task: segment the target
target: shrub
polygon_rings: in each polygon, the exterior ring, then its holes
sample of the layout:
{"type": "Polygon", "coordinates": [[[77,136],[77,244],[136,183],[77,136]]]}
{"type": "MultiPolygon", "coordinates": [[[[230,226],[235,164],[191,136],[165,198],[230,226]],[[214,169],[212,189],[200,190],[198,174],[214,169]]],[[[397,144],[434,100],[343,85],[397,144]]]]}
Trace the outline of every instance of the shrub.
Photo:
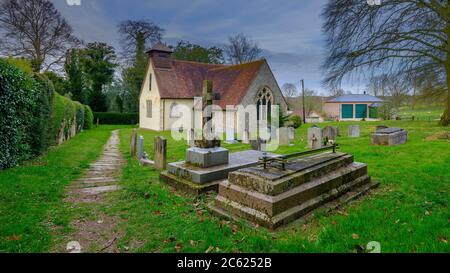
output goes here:
{"type": "Polygon", "coordinates": [[[23,161],[43,153],[49,146],[63,141],[73,136],[91,123],[92,125],[92,111],[88,111],[82,104],[75,102],[56,93],[52,82],[44,75],[25,72],[15,65],[11,64],[7,61],[0,59],[0,169],[12,167],[23,161]],[[89,120],[86,121],[85,112],[89,112],[89,120]]]}
{"type": "Polygon", "coordinates": [[[94,115],[91,109],[88,105],[84,105],[84,124],[83,128],[86,129],[92,129],[94,126],[94,115]]]}
{"type": "Polygon", "coordinates": [[[54,89],[52,83],[45,77],[39,74],[32,75],[33,76],[37,102],[38,107],[35,107],[33,112],[34,120],[33,127],[30,136],[32,136],[32,144],[34,155],[38,155],[44,152],[52,143],[52,141],[49,134],[50,130],[49,121],[51,117],[51,107],[53,103],[53,95],[54,89]]]}
{"type": "Polygon", "coordinates": [[[16,67],[0,59],[0,169],[11,167],[16,165],[22,160],[26,160],[32,156],[31,141],[32,137],[29,133],[31,132],[31,124],[33,124],[33,113],[37,105],[33,81],[23,72],[16,67]]]}
{"type": "Polygon", "coordinates": [[[123,125],[133,125],[138,123],[139,121],[139,115],[136,113],[126,113],[104,112],[95,112],[94,115],[94,120],[95,122],[98,118],[100,124],[104,124],[123,125]]]}
{"type": "Polygon", "coordinates": [[[289,122],[290,122],[292,127],[296,129],[300,127],[302,125],[302,121],[301,117],[296,115],[293,115],[289,117],[289,122]]]}

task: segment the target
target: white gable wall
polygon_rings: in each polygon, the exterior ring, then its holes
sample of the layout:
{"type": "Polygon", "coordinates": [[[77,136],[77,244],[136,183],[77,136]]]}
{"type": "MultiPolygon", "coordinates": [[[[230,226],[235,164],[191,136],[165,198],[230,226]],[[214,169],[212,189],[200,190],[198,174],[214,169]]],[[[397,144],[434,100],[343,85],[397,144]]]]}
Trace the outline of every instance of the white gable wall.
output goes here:
{"type": "Polygon", "coordinates": [[[163,119],[160,95],[156,78],[154,74],[153,67],[150,62],[145,77],[141,91],[140,98],[140,128],[158,131],[162,131],[162,117],[163,119]],[[152,118],[147,117],[147,102],[148,100],[152,101],[152,118]],[[151,91],[150,88],[150,73],[152,78],[151,91]]]}

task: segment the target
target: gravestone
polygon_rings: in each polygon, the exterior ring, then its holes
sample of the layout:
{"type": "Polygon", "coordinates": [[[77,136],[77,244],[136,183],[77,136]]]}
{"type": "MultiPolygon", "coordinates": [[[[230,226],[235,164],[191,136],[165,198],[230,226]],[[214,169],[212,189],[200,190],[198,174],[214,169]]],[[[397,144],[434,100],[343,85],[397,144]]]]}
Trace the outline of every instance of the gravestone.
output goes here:
{"type": "Polygon", "coordinates": [[[189,129],[187,133],[187,143],[189,147],[194,147],[195,145],[195,134],[194,129],[189,129]]]}
{"type": "Polygon", "coordinates": [[[235,144],[238,142],[235,139],[235,132],[234,128],[228,128],[227,126],[226,131],[226,143],[231,144],[235,144]]]}
{"type": "Polygon", "coordinates": [[[382,145],[391,146],[398,145],[406,143],[406,142],[408,138],[408,132],[401,128],[386,128],[384,129],[378,130],[374,133],[371,136],[371,143],[374,145],[382,145]]]}
{"type": "Polygon", "coordinates": [[[248,138],[250,138],[249,133],[247,130],[244,130],[243,134],[242,143],[244,144],[248,144],[250,143],[250,139],[248,138]]]}
{"type": "Polygon", "coordinates": [[[154,143],[155,161],[154,159],[155,165],[155,169],[159,170],[163,170],[166,169],[167,155],[167,140],[163,137],[159,136],[155,138],[154,143]]]}
{"type": "Polygon", "coordinates": [[[290,144],[290,129],[286,127],[282,127],[278,129],[278,144],[281,146],[289,146],[290,144]]]}
{"type": "Polygon", "coordinates": [[[331,141],[335,141],[338,134],[338,130],[337,127],[330,126],[326,126],[323,130],[323,140],[331,141]]]}
{"type": "Polygon", "coordinates": [[[250,142],[252,150],[261,151],[263,150],[267,142],[267,141],[262,139],[258,137],[256,140],[250,140],[250,142]]]}
{"type": "Polygon", "coordinates": [[[291,144],[295,139],[295,128],[291,127],[289,127],[289,138],[291,144]]]}
{"type": "Polygon", "coordinates": [[[318,127],[315,125],[314,125],[308,129],[308,148],[313,149],[317,149],[322,148],[322,129],[318,127]]]}
{"type": "Polygon", "coordinates": [[[143,136],[139,136],[137,143],[137,150],[136,155],[138,160],[142,159],[144,156],[144,138],[143,136]]]}
{"type": "Polygon", "coordinates": [[[137,136],[137,130],[138,129],[134,128],[132,133],[130,147],[130,152],[132,157],[135,157],[136,155],[137,136]]]}
{"type": "Polygon", "coordinates": [[[231,219],[242,218],[272,229],[279,227],[306,215],[315,209],[323,206],[331,209],[360,196],[379,184],[372,181],[367,172],[367,165],[362,163],[354,162],[352,155],[336,152],[326,152],[310,156],[290,159],[282,164],[275,162],[260,161],[259,165],[247,168],[240,169],[229,174],[228,179],[219,183],[219,191],[213,203],[209,204],[209,209],[220,216],[231,219]]]}
{"type": "Polygon", "coordinates": [[[360,126],[358,125],[352,125],[348,127],[348,136],[351,137],[360,137],[360,126]]]}

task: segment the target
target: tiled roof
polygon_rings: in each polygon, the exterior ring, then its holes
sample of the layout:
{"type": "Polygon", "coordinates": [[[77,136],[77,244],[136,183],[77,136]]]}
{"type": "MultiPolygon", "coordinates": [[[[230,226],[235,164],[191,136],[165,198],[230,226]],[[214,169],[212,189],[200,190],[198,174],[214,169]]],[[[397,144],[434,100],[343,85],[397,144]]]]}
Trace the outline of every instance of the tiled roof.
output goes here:
{"type": "Polygon", "coordinates": [[[327,101],[329,103],[336,103],[355,102],[373,102],[371,103],[380,102],[384,102],[381,99],[371,95],[363,94],[347,94],[349,95],[345,95],[334,98],[327,101]]]}
{"type": "Polygon", "coordinates": [[[169,58],[154,56],[152,62],[161,98],[172,99],[191,99],[202,95],[202,85],[204,80],[211,80],[213,83],[213,91],[220,94],[220,101],[214,102],[223,108],[229,105],[238,105],[242,100],[256,75],[261,67],[266,61],[261,60],[239,65],[218,65],[176,60],[169,58]]]}

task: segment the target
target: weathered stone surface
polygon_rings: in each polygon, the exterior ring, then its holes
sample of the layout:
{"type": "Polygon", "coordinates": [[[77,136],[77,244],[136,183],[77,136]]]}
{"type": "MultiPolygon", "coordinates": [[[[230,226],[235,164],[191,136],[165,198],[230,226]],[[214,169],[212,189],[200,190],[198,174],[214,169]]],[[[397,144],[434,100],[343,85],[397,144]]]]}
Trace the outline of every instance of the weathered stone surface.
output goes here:
{"type": "Polygon", "coordinates": [[[322,129],[314,125],[308,129],[308,148],[313,149],[317,149],[322,148],[323,143],[322,142],[322,129]]]}
{"type": "MultiPolygon", "coordinates": [[[[230,154],[229,159],[229,163],[224,165],[214,166],[207,168],[202,168],[193,166],[185,163],[184,161],[180,162],[170,163],[167,165],[168,169],[167,173],[171,174],[177,177],[185,179],[197,184],[203,184],[225,179],[230,172],[243,168],[253,166],[258,163],[259,158],[263,155],[263,152],[250,150],[249,151],[245,151],[233,153],[230,154]]],[[[277,156],[277,155],[269,153],[268,152],[267,156],[277,156]]]]}
{"type": "Polygon", "coordinates": [[[189,147],[194,147],[195,145],[195,134],[194,129],[190,129],[187,133],[187,143],[189,147]]]}
{"type": "Polygon", "coordinates": [[[245,130],[243,134],[243,136],[242,143],[245,144],[249,144],[250,142],[250,136],[248,130],[245,130]]]}
{"type": "Polygon", "coordinates": [[[290,144],[290,129],[286,127],[282,127],[277,129],[278,131],[277,136],[278,134],[278,142],[280,146],[289,146],[290,144]]]}
{"type": "Polygon", "coordinates": [[[338,135],[338,128],[333,126],[326,126],[323,130],[323,140],[330,140],[335,141],[338,135]]]}
{"type": "Polygon", "coordinates": [[[383,125],[379,125],[377,126],[376,127],[376,131],[377,131],[389,128],[388,126],[383,125]]]}
{"type": "Polygon", "coordinates": [[[119,142],[119,136],[118,131],[114,131],[111,137],[105,146],[102,157],[97,161],[95,163],[91,164],[89,169],[83,177],[73,182],[69,187],[69,196],[66,201],[77,202],[97,202],[99,197],[104,193],[117,190],[121,187],[117,186],[118,178],[122,166],[125,162],[118,148],[119,142]]]}
{"type": "Polygon", "coordinates": [[[360,137],[360,126],[358,125],[352,125],[348,127],[348,136],[351,137],[360,137]]]}
{"type": "Polygon", "coordinates": [[[334,207],[337,202],[343,202],[361,194],[376,186],[367,174],[367,166],[362,163],[353,162],[353,156],[347,154],[330,152],[289,161],[284,170],[269,165],[265,170],[262,166],[257,166],[238,170],[229,174],[229,178],[219,183],[219,193],[214,202],[209,206],[211,210],[221,216],[230,217],[241,217],[270,228],[275,228],[293,221],[319,207],[332,202],[334,207]]]}
{"type": "Polygon", "coordinates": [[[265,145],[267,141],[265,140],[260,139],[262,138],[256,138],[258,139],[254,139],[250,140],[250,142],[252,150],[258,151],[262,151],[264,146],[265,145]]]}
{"type": "Polygon", "coordinates": [[[137,143],[137,148],[136,155],[138,160],[139,160],[144,157],[144,138],[143,136],[139,136],[137,143]]]}
{"type": "Polygon", "coordinates": [[[166,169],[167,157],[167,140],[163,137],[157,136],[159,137],[155,137],[154,144],[154,152],[155,156],[154,165],[155,169],[159,170],[163,170],[166,169]]]}
{"type": "Polygon", "coordinates": [[[226,149],[221,147],[209,148],[204,148],[192,147],[187,150],[186,160],[186,164],[187,163],[196,167],[205,168],[221,165],[227,164],[229,161],[229,151],[226,149]]]}
{"type": "Polygon", "coordinates": [[[137,129],[135,128],[134,127],[133,132],[131,138],[130,148],[131,156],[133,157],[137,156],[136,155],[137,146],[136,148],[137,142],[137,129]]]}
{"type": "Polygon", "coordinates": [[[391,146],[398,145],[406,143],[406,142],[408,138],[408,132],[400,128],[384,128],[386,129],[381,129],[376,131],[376,132],[371,135],[371,143],[374,145],[384,145],[391,146]]]}

